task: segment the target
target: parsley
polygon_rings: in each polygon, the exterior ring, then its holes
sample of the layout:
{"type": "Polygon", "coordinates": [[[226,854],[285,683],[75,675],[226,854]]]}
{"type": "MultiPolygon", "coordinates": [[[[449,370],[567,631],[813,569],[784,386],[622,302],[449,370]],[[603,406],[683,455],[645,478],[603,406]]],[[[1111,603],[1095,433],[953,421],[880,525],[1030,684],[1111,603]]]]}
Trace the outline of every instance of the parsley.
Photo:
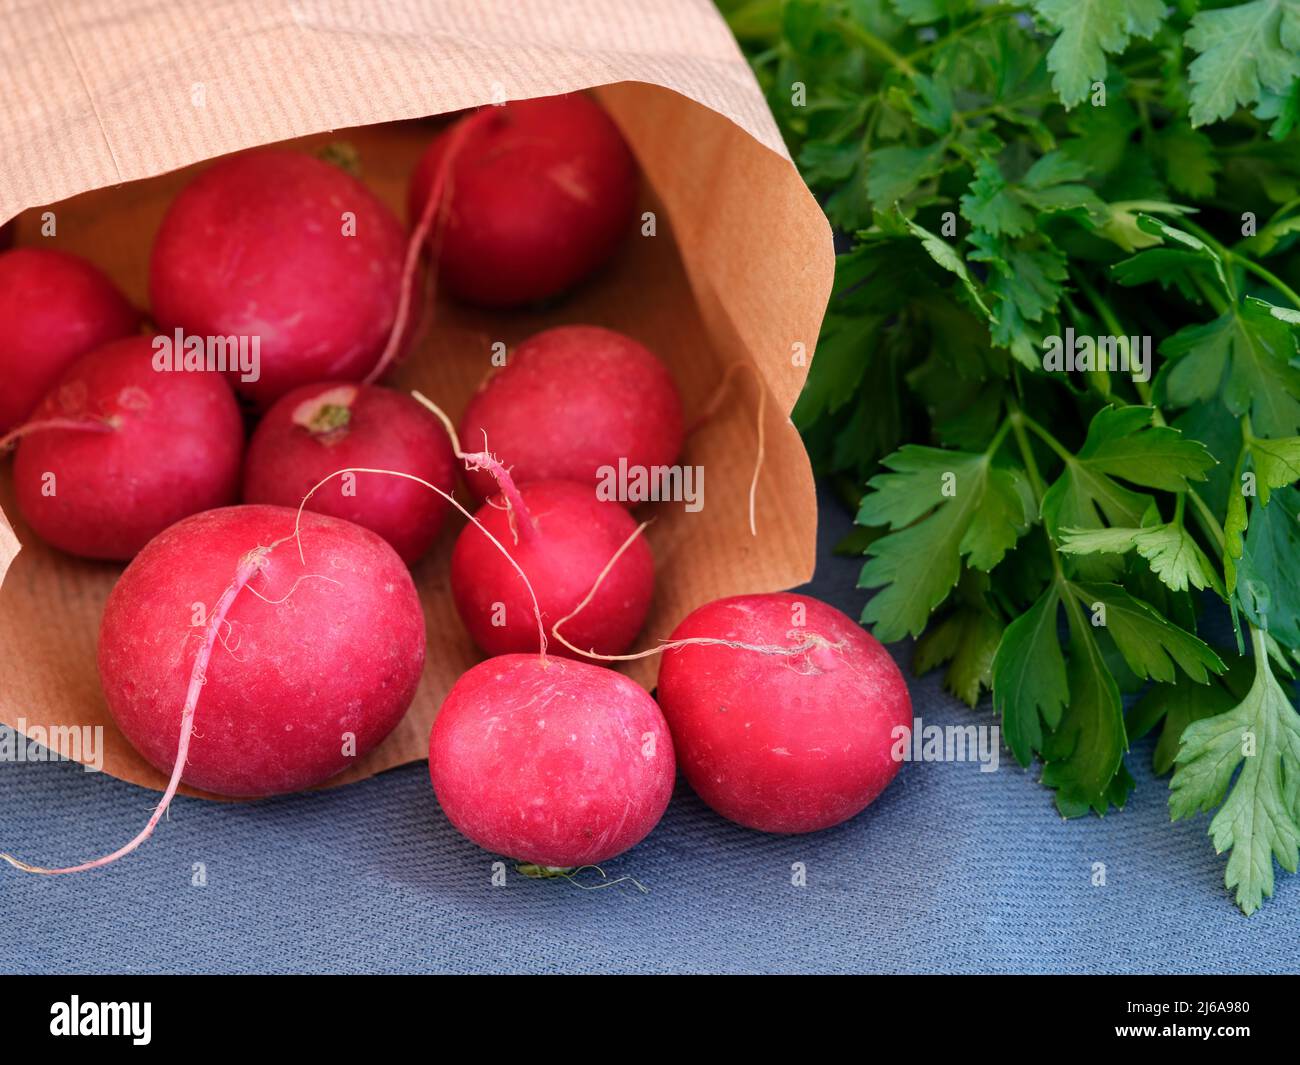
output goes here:
{"type": "Polygon", "coordinates": [[[1165,4],[1155,0],[721,0],[805,177],[844,239],[832,301],[795,420],[816,466],[856,508],[859,529],[840,549],[865,556],[860,585],[873,590],[862,619],[884,641],[915,637],[914,669],[944,669],[944,685],[974,708],[988,694],[1012,754],[1023,766],[1038,761],[1059,810],[1069,817],[1123,806],[1134,785],[1126,764],[1133,740],[1157,731],[1154,767],[1172,775],[1171,813],[1176,819],[1217,808],[1209,834],[1227,860],[1226,883],[1248,914],[1274,889],[1273,863],[1294,872],[1300,843],[1300,722],[1290,690],[1300,661],[1300,113],[1300,0],[1165,4]],[[1196,632],[1204,609],[1221,609],[1233,621],[1236,647],[1212,649],[1196,632]]]}

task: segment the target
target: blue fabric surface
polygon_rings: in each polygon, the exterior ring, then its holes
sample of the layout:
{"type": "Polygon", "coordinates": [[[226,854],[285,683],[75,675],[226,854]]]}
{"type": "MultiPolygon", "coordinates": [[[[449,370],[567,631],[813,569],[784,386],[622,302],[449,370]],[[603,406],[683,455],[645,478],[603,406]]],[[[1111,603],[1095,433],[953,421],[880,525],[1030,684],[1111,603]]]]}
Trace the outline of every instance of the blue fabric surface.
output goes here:
{"type": "MultiPolygon", "coordinates": [[[[1300,882],[1282,873],[1274,899],[1247,920],[1222,889],[1223,865],[1206,835],[1207,818],[1171,826],[1166,812],[1167,782],[1151,778],[1149,741],[1130,758],[1138,789],[1123,814],[1066,823],[1055,814],[1050,794],[1006,755],[998,772],[982,773],[974,762],[910,763],[875,805],[847,825],[806,837],[772,837],[741,829],[711,814],[681,782],[663,822],[642,845],[606,866],[611,876],[634,875],[650,889],[644,896],[626,884],[595,892],[509,873],[505,887],[492,887],[491,857],[457,835],[437,808],[423,763],[341,789],[241,806],[179,799],[151,842],[117,866],[77,877],[37,878],[0,867],[0,970],[23,972],[842,972],[1294,972],[1300,938],[1300,882]],[[1094,862],[1106,863],[1106,887],[1092,886],[1094,862]],[[807,866],[807,887],[791,884],[795,862],[807,866]],[[207,886],[190,886],[195,862],[206,867],[207,886]]],[[[147,817],[157,795],[70,764],[0,764],[0,846],[41,863],[80,860],[132,836],[147,817]]],[[[849,520],[824,497],[818,573],[809,591],[856,616],[865,594],[853,590],[858,563],[829,554],[849,520]]],[[[929,723],[990,722],[940,691],[937,675],[913,684],[915,714],[929,723]]]]}

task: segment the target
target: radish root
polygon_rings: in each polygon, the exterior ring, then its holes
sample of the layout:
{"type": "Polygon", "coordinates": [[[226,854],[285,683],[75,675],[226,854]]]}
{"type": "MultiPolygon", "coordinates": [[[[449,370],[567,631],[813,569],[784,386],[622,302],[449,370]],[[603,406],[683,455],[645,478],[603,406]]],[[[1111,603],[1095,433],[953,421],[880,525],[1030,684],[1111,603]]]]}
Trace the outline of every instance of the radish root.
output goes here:
{"type": "Polygon", "coordinates": [[[641,894],[649,894],[649,889],[631,875],[624,875],[610,881],[603,869],[597,865],[587,865],[571,868],[550,867],[533,864],[518,864],[515,871],[524,876],[535,879],[563,879],[583,890],[596,890],[613,887],[624,882],[630,882],[641,894]],[[588,870],[593,870],[599,874],[600,881],[592,884],[583,884],[576,878],[582,873],[588,870]]]}
{"type": "Polygon", "coordinates": [[[746,371],[753,377],[758,393],[757,426],[757,449],[754,468],[749,488],[748,503],[748,516],[751,535],[756,537],[756,497],[759,478],[765,458],[765,415],[767,399],[767,390],[761,377],[751,363],[737,362],[729,365],[721,381],[703,410],[687,431],[688,436],[692,435],[705,425],[718,411],[732,382],[739,371],[746,371]]]}
{"type": "Polygon", "coordinates": [[[448,416],[432,401],[417,390],[412,390],[412,396],[439,418],[449,435],[455,456],[471,471],[486,470],[496,482],[506,500],[511,519],[511,527],[517,544],[520,539],[521,529],[524,540],[532,539],[537,533],[536,525],[509,470],[487,449],[486,433],[484,433],[484,450],[479,452],[467,452],[463,451],[456,432],[448,416]]]}
{"type": "Polygon", "coordinates": [[[428,297],[431,305],[436,295],[436,278],[441,238],[450,204],[454,182],[453,165],[470,133],[491,116],[491,108],[485,108],[459,121],[453,130],[446,149],[441,158],[420,218],[407,247],[397,309],[387,343],[376,364],[363,381],[372,385],[383,375],[397,356],[410,314],[413,287],[421,253],[432,230],[434,243],[431,256],[431,272],[433,276],[428,287],[428,297]]]}
{"type": "MultiPolygon", "coordinates": [[[[334,478],[350,473],[369,473],[398,477],[418,483],[438,494],[452,505],[483,533],[504,556],[523,581],[531,598],[538,631],[541,657],[545,661],[547,642],[545,628],[536,594],[527,576],[505,546],[495,537],[463,506],[449,494],[422,478],[401,471],[369,468],[348,468],[335,471],[324,478],[310,489],[299,505],[293,538],[299,538],[301,518],[305,506],[315,492],[334,478]]],[[[299,549],[301,558],[301,543],[299,539],[299,549]]]]}
{"type": "Polygon", "coordinates": [[[205,628],[204,639],[193,664],[182,714],[177,756],[166,790],[146,825],[133,839],[112,853],[83,864],[60,868],[48,868],[28,864],[7,853],[0,854],[0,858],[19,870],[42,875],[61,875],[82,872],[108,865],[131,853],[149,838],[166,812],[179,787],[193,733],[194,716],[214,648],[227,614],[239,593],[260,571],[267,557],[283,540],[268,547],[258,547],[244,555],[239,564],[235,576],[218,601],[205,628]]]}
{"type": "Polygon", "coordinates": [[[796,658],[818,648],[838,650],[844,646],[842,642],[833,643],[818,634],[801,630],[792,630],[788,635],[797,638],[796,642],[788,646],[750,644],[745,642],[705,637],[694,637],[671,641],[661,641],[660,645],[640,652],[618,655],[603,654],[574,645],[559,632],[561,626],[576,616],[589,605],[601,585],[620,557],[651,523],[647,521],[640,524],[625,540],[606,564],[585,597],[570,613],[553,624],[550,634],[563,646],[572,652],[587,658],[608,662],[639,660],[677,648],[692,645],[719,646],[769,655],[796,658]]]}
{"type": "Polygon", "coordinates": [[[53,430],[69,430],[105,433],[116,431],[117,425],[110,419],[49,418],[25,423],[0,438],[0,455],[4,453],[22,438],[37,432],[53,430]]]}

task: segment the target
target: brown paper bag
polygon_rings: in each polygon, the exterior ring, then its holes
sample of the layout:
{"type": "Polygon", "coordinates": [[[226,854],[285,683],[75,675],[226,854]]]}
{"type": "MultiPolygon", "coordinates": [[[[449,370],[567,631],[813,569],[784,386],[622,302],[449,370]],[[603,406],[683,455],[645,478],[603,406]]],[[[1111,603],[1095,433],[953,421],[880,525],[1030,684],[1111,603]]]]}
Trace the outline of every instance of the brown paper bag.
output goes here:
{"type": "MultiPolygon", "coordinates": [[[[696,513],[659,503],[648,535],[658,568],[655,603],[640,643],[652,647],[692,608],[721,595],[789,588],[812,576],[816,515],[810,466],[788,414],[804,381],[832,281],[833,257],[828,224],[788,158],[762,96],[734,41],[709,0],[562,0],[542,5],[503,0],[296,0],[285,5],[248,0],[102,0],[97,4],[30,6],[0,22],[0,220],[15,216],[18,245],[42,242],[88,256],[143,306],[151,240],[169,200],[206,161],[234,150],[293,139],[306,151],[343,139],[357,149],[363,180],[402,215],[407,177],[438,125],[426,117],[483,104],[592,87],[627,136],[644,173],[642,210],[655,212],[656,234],[634,236],[603,274],[548,312],[492,314],[440,303],[434,328],[391,383],[435,396],[455,418],[487,370],[493,341],[512,346],[543,327],[588,321],[621,330],[646,343],[668,363],[684,396],[689,425],[735,361],[748,364],[717,413],[690,437],[682,461],[705,467],[705,507],[696,513]],[[765,456],[757,493],[757,537],[748,530],[748,490],[757,447],[758,384],[766,391],[765,456]],[[57,236],[40,233],[43,210],[55,212],[57,236]]],[[[104,768],[116,777],[161,789],[165,779],[117,733],[99,689],[94,650],[101,610],[121,567],[69,558],[42,545],[20,521],[6,461],[0,474],[0,719],[29,733],[59,725],[104,725],[104,768]]],[[[427,756],[427,734],[439,704],[456,678],[479,658],[454,612],[448,588],[448,560],[458,521],[413,572],[426,612],[429,658],[409,715],[380,747],[329,783],[342,784],[427,756]]],[[[627,668],[638,681],[652,687],[658,665],[650,658],[627,668]]]]}

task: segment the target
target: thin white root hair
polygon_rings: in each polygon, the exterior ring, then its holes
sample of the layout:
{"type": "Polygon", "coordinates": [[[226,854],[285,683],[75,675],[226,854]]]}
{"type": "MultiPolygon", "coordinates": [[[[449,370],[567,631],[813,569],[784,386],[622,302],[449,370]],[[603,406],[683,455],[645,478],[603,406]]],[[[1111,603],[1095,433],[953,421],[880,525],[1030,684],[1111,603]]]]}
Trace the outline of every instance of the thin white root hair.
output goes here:
{"type": "Polygon", "coordinates": [[[624,541],[603,568],[585,597],[570,613],[553,624],[551,634],[559,643],[572,652],[587,658],[610,662],[639,660],[680,647],[693,645],[718,646],[776,656],[799,657],[818,647],[841,649],[842,643],[833,643],[814,633],[801,631],[802,639],[792,645],[760,645],[718,638],[696,637],[672,641],[664,640],[659,646],[639,652],[619,655],[608,655],[575,646],[559,632],[560,626],[571,620],[589,605],[599,588],[621,556],[651,523],[652,519],[640,524],[624,541]]]}
{"type": "Polygon", "coordinates": [[[6,853],[0,855],[8,864],[22,871],[42,875],[62,875],[83,872],[108,865],[131,853],[149,838],[167,811],[178,789],[187,761],[198,700],[206,680],[206,674],[222,623],[239,593],[260,570],[267,556],[282,540],[269,547],[259,547],[242,556],[234,578],[222,594],[208,620],[202,645],[197,654],[192,668],[182,713],[177,755],[166,789],[145,827],[131,840],[112,853],[91,861],[70,867],[50,868],[32,865],[6,853]]]}
{"type": "Polygon", "coordinates": [[[441,159],[419,221],[408,242],[397,309],[386,345],[375,365],[363,381],[371,385],[380,378],[396,358],[410,314],[414,277],[417,271],[419,258],[432,229],[434,237],[430,266],[429,300],[432,304],[436,291],[436,281],[441,238],[454,184],[454,166],[456,158],[469,134],[491,110],[485,109],[461,120],[453,132],[441,159]]]}
{"type": "Polygon", "coordinates": [[[757,426],[757,449],[754,468],[749,488],[748,501],[748,517],[751,535],[757,537],[756,520],[756,497],[759,478],[765,458],[765,416],[767,400],[767,389],[763,380],[753,365],[747,362],[734,362],[729,365],[716,389],[700,414],[687,432],[688,436],[694,434],[717,413],[733,380],[740,371],[748,372],[754,380],[758,395],[757,426]]]}
{"type": "Polygon", "coordinates": [[[116,427],[110,420],[101,418],[90,418],[84,419],[56,417],[29,421],[0,437],[0,456],[23,438],[38,432],[54,430],[69,430],[107,433],[116,431],[116,427]]]}
{"type": "Polygon", "coordinates": [[[340,587],[342,583],[322,574],[310,573],[299,577],[286,594],[278,599],[271,600],[250,586],[248,590],[269,605],[279,605],[287,601],[294,593],[301,583],[309,579],[319,579],[340,587]]]}
{"type": "Polygon", "coordinates": [[[463,460],[465,455],[461,448],[457,432],[454,425],[448,415],[434,402],[418,390],[412,390],[411,395],[437,417],[442,424],[449,437],[456,457],[463,460]]]}
{"type": "MultiPolygon", "coordinates": [[[[511,528],[515,543],[519,543],[521,527],[525,539],[531,538],[536,532],[536,526],[509,470],[488,450],[486,432],[484,431],[484,450],[477,452],[467,452],[463,450],[455,430],[448,416],[438,405],[417,390],[412,390],[412,396],[439,418],[449,435],[455,456],[463,462],[468,471],[486,470],[497,483],[506,504],[504,508],[509,512],[511,528]]],[[[487,504],[497,507],[490,497],[487,504]]]]}
{"type": "Polygon", "coordinates": [[[344,468],[329,474],[310,489],[300,503],[295,520],[295,528],[291,538],[298,540],[300,558],[305,566],[300,537],[301,517],[308,501],[320,488],[334,478],[350,473],[366,473],[392,476],[409,480],[422,485],[445,499],[481,531],[502,554],[517,573],[527,589],[531,599],[538,631],[541,657],[545,660],[547,640],[539,604],[534,590],[527,576],[505,546],[490,532],[461,504],[451,495],[435,485],[414,475],[398,471],[372,468],[344,468]]]}

